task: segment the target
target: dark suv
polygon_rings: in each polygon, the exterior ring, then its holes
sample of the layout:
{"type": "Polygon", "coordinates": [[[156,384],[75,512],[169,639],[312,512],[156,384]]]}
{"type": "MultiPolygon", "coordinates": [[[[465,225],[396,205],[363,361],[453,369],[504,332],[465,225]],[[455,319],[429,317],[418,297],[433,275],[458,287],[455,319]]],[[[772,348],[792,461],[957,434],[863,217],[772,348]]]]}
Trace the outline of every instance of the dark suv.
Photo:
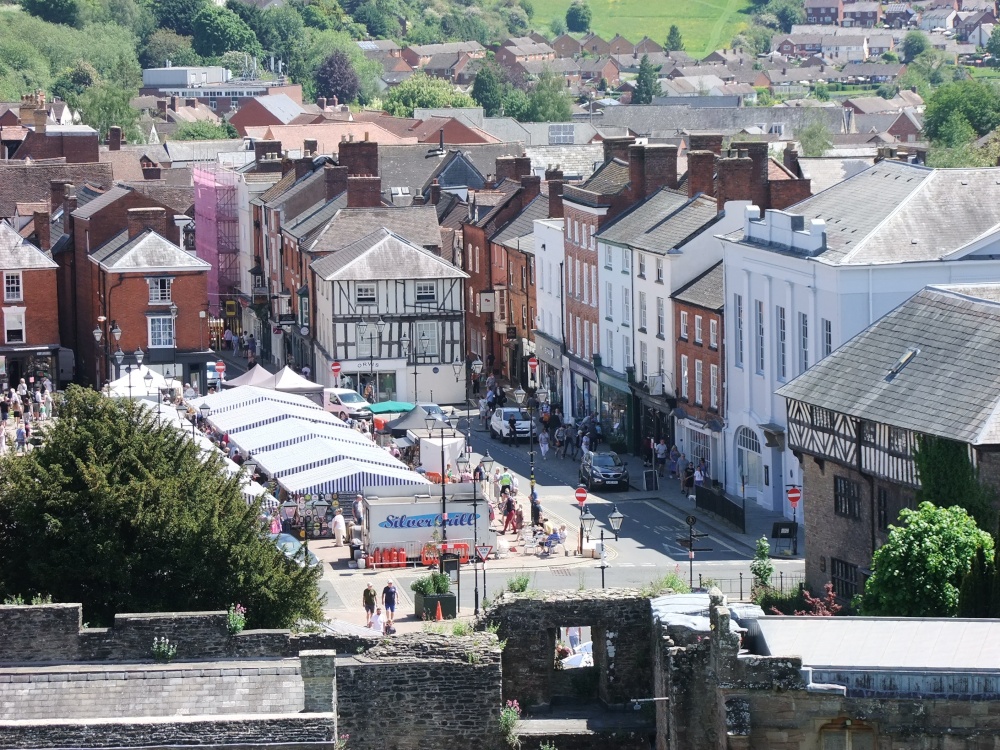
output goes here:
{"type": "Polygon", "coordinates": [[[595,487],[619,488],[627,491],[629,487],[629,475],[627,467],[615,452],[600,452],[588,451],[583,456],[579,472],[580,482],[591,490],[595,487]]]}

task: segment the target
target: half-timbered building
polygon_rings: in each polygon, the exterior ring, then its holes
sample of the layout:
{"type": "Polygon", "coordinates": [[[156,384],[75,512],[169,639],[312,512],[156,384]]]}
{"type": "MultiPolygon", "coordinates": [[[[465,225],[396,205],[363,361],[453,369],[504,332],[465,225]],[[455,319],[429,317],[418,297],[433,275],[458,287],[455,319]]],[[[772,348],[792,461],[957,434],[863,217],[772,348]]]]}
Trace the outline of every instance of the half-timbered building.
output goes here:
{"type": "Polygon", "coordinates": [[[886,541],[890,524],[896,523],[901,509],[913,506],[919,479],[913,456],[921,436],[933,436],[966,444],[983,480],[1000,487],[1000,371],[993,365],[1000,357],[1000,285],[926,287],[777,392],[788,404],[788,445],[801,464],[803,502],[811,521],[806,527],[806,579],[813,592],[831,580],[838,595],[847,599],[862,590],[874,551],[886,541]]]}
{"type": "Polygon", "coordinates": [[[312,263],[314,277],[317,363],[326,361],[325,376],[331,383],[330,366],[334,360],[341,364],[340,384],[363,392],[370,381],[374,386],[372,396],[378,400],[429,401],[456,403],[465,400],[464,379],[455,376],[453,364],[464,360],[464,288],[468,275],[436,254],[382,227],[349,245],[312,263]]]}

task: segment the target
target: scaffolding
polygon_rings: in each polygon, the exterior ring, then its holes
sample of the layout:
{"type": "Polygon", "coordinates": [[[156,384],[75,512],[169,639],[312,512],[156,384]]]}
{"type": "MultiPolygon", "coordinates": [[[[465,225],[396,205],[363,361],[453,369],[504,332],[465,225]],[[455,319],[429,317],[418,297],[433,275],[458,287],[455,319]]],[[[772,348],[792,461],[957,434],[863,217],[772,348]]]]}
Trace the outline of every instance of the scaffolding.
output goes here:
{"type": "Polygon", "coordinates": [[[218,164],[203,164],[195,167],[193,175],[195,190],[195,247],[197,256],[211,264],[208,281],[208,291],[210,311],[213,316],[223,316],[227,308],[236,309],[238,292],[240,285],[239,238],[238,174],[218,164]],[[234,306],[226,306],[227,301],[232,301],[234,306]]]}

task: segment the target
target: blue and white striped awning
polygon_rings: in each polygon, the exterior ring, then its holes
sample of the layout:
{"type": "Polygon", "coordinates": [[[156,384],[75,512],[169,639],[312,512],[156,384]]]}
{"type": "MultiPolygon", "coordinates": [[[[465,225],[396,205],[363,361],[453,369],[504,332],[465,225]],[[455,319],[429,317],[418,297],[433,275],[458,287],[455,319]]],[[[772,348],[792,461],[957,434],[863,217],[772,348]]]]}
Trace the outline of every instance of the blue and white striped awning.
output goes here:
{"type": "Polygon", "coordinates": [[[407,468],[404,464],[385,450],[372,443],[365,445],[323,438],[315,438],[271,451],[254,453],[253,458],[265,473],[275,478],[297,473],[346,459],[350,459],[363,463],[395,468],[407,468]]]}
{"type": "Polygon", "coordinates": [[[239,387],[189,400],[192,405],[197,409],[204,404],[210,406],[212,414],[241,408],[247,405],[262,402],[271,402],[276,404],[300,406],[317,410],[323,410],[320,406],[310,399],[304,396],[251,386],[241,386],[239,387]]]}
{"type": "Polygon", "coordinates": [[[230,442],[236,445],[245,454],[255,455],[259,452],[269,451],[299,443],[316,438],[325,438],[354,445],[373,446],[371,439],[352,429],[346,429],[328,424],[310,422],[296,418],[290,418],[230,435],[230,442]]]}
{"type": "Polygon", "coordinates": [[[314,410],[291,404],[277,404],[260,402],[224,412],[210,415],[207,420],[216,430],[231,435],[290,418],[296,418],[347,429],[347,424],[331,413],[318,409],[314,410]]]}
{"type": "Polygon", "coordinates": [[[379,467],[350,460],[343,460],[337,462],[280,478],[277,483],[291,494],[342,493],[360,493],[364,487],[375,487],[417,485],[427,486],[428,481],[424,476],[408,469],[399,469],[387,467],[379,467]]]}

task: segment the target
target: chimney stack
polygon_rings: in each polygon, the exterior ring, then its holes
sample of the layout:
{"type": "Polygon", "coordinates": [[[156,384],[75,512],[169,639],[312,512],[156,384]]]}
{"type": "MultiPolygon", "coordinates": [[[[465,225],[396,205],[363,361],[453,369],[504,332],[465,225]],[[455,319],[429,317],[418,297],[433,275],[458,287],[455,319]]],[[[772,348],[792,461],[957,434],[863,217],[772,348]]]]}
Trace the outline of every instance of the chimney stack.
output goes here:
{"type": "Polygon", "coordinates": [[[425,197],[421,194],[417,194],[412,197],[412,205],[421,206],[425,205],[425,197]]]}
{"type": "Polygon", "coordinates": [[[50,213],[47,211],[34,211],[33,216],[37,246],[43,251],[49,251],[51,248],[51,234],[50,213]]]}
{"type": "Polygon", "coordinates": [[[526,206],[540,194],[540,189],[541,177],[536,175],[528,175],[520,177],[520,182],[522,189],[521,204],[522,208],[526,206]]]}
{"type": "Polygon", "coordinates": [[[723,138],[722,134],[716,133],[703,133],[699,134],[690,134],[688,138],[688,151],[710,151],[717,155],[721,155],[723,138]]]}
{"type": "Polygon", "coordinates": [[[372,208],[381,206],[381,179],[377,176],[366,175],[362,176],[351,176],[347,178],[347,208],[371,207],[372,208]]]}
{"type": "Polygon", "coordinates": [[[764,209],[770,206],[769,193],[769,156],[768,143],[764,141],[748,141],[739,144],[741,153],[745,150],[754,165],[750,183],[750,195],[741,199],[750,199],[754,205],[764,209]]]}
{"type": "Polygon", "coordinates": [[[185,98],[185,106],[191,108],[196,108],[198,104],[197,98],[185,98]]]}
{"type": "Polygon", "coordinates": [[[711,151],[689,151],[687,155],[688,163],[688,193],[690,198],[700,193],[710,196],[714,196],[714,178],[716,154],[711,151]]]}
{"type": "Polygon", "coordinates": [[[162,172],[160,166],[142,167],[143,177],[144,180],[160,180],[162,177],[162,172]]]}
{"type": "Polygon", "coordinates": [[[737,156],[719,159],[718,167],[717,211],[723,211],[727,201],[744,200],[750,200],[753,192],[755,165],[753,160],[747,156],[747,151],[741,150],[737,156]]]}
{"type": "Polygon", "coordinates": [[[132,208],[127,211],[127,223],[129,240],[149,229],[163,237],[167,237],[166,222],[166,212],[165,208],[152,207],[148,208],[132,208]]]}
{"type": "Polygon", "coordinates": [[[169,110],[176,112],[178,107],[179,97],[175,96],[171,96],[170,99],[169,110]]]}
{"type": "Polygon", "coordinates": [[[562,179],[550,179],[548,182],[548,193],[549,199],[548,218],[564,218],[563,190],[564,186],[562,179]]]}
{"type": "Polygon", "coordinates": [[[109,151],[119,151],[122,144],[122,128],[119,126],[111,126],[109,129],[108,141],[109,151]]]}
{"type": "Polygon", "coordinates": [[[305,139],[303,143],[303,156],[316,156],[318,152],[318,139],[305,139]]]}
{"type": "Polygon", "coordinates": [[[801,176],[799,161],[799,156],[797,151],[790,141],[786,146],[783,152],[783,164],[788,169],[797,177],[801,176]]]}
{"type": "Polygon", "coordinates": [[[348,168],[341,166],[333,166],[328,164],[324,166],[324,178],[325,188],[324,196],[327,201],[332,200],[346,191],[348,184],[348,168]]]}
{"type": "Polygon", "coordinates": [[[338,159],[341,166],[347,166],[350,176],[369,176],[378,174],[378,143],[371,141],[355,141],[352,136],[350,140],[339,143],[338,159]]]}
{"type": "Polygon", "coordinates": [[[629,175],[630,179],[629,190],[629,197],[632,202],[642,201],[647,197],[646,174],[646,154],[645,147],[641,145],[631,145],[628,152],[629,175]]]}
{"type": "Polygon", "coordinates": [[[294,168],[296,181],[310,174],[313,168],[313,160],[311,156],[303,156],[298,159],[294,160],[294,168]]]}
{"type": "Polygon", "coordinates": [[[39,108],[34,111],[34,132],[45,135],[47,126],[47,112],[43,109],[39,108]]]}
{"type": "Polygon", "coordinates": [[[611,137],[605,138],[603,142],[604,156],[604,164],[615,158],[627,163],[629,156],[629,147],[635,143],[635,138],[630,136],[624,136],[620,137],[611,137]]]}
{"type": "Polygon", "coordinates": [[[63,203],[66,193],[67,187],[72,187],[72,185],[66,181],[60,180],[50,180],[50,212],[55,212],[63,203]]]}
{"type": "Polygon", "coordinates": [[[74,185],[66,182],[63,186],[63,199],[62,197],[64,231],[69,234],[72,233],[72,213],[76,210],[78,203],[74,185]]]}
{"type": "Polygon", "coordinates": [[[157,99],[157,110],[160,116],[165,118],[168,107],[168,101],[165,99],[157,99]]]}
{"type": "Polygon", "coordinates": [[[316,104],[321,111],[325,111],[327,106],[327,99],[324,97],[318,97],[316,100],[316,104]]]}
{"type": "Polygon", "coordinates": [[[441,187],[439,183],[438,178],[434,178],[430,187],[430,203],[433,205],[438,205],[441,197],[441,187]]]}

